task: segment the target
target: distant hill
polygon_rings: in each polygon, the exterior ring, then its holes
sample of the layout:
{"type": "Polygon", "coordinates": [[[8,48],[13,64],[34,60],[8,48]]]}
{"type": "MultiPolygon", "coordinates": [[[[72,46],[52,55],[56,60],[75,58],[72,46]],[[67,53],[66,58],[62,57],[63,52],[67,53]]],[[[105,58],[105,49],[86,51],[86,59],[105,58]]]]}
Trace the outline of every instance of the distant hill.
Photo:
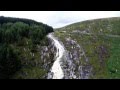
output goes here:
{"type": "MultiPolygon", "coordinates": [[[[83,68],[82,73],[85,77],[89,71],[89,78],[97,79],[108,78],[120,78],[120,17],[114,17],[110,18],[106,18],[90,20],[75,23],[55,30],[55,35],[61,40],[68,51],[69,51],[73,64],[76,64],[77,67],[82,66],[83,68]],[[73,45],[72,43],[73,41],[76,42],[76,47],[74,43],[73,45]],[[80,56],[74,59],[75,55],[80,56]],[[84,51],[84,55],[80,53],[84,51]],[[78,50],[78,47],[80,44],[80,48],[78,50]],[[69,41],[71,41],[71,43],[71,44],[67,44],[70,43],[69,41]],[[79,62],[79,63],[77,62],[78,60],[79,62]],[[90,66],[89,67],[89,68],[86,67],[90,66]],[[76,53],[77,51],[77,55],[76,53]],[[72,53],[72,57],[71,55],[72,53]],[[89,69],[90,68],[92,69],[89,69]]],[[[75,68],[76,71],[73,72],[81,72],[77,69],[79,68],[75,68]]],[[[84,78],[83,76],[82,78],[84,78]]]]}
{"type": "Polygon", "coordinates": [[[58,30],[62,29],[62,30],[66,29],[64,30],[78,30],[76,29],[83,30],[88,30],[89,28],[89,32],[100,33],[100,32],[103,33],[107,33],[116,34],[116,35],[120,34],[120,29],[119,31],[120,25],[120,17],[115,17],[111,18],[108,18],[96,19],[84,21],[71,24],[66,26],[62,28],[58,28],[58,30]]]}

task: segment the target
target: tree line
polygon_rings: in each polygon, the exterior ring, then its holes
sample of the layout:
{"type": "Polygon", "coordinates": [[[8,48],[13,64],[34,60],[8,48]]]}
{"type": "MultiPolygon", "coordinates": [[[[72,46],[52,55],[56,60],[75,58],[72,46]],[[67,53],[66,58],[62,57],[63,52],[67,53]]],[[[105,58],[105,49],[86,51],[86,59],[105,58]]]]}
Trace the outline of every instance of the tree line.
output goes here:
{"type": "Polygon", "coordinates": [[[35,20],[23,19],[7,17],[0,17],[0,78],[9,78],[17,71],[21,68],[21,61],[18,56],[19,56],[19,51],[13,47],[15,46],[13,45],[17,45],[18,43],[22,43],[23,39],[27,38],[27,39],[31,40],[32,47],[33,46],[37,44],[40,44],[40,42],[48,33],[53,32],[53,28],[52,27],[42,23],[34,21],[35,20]]]}

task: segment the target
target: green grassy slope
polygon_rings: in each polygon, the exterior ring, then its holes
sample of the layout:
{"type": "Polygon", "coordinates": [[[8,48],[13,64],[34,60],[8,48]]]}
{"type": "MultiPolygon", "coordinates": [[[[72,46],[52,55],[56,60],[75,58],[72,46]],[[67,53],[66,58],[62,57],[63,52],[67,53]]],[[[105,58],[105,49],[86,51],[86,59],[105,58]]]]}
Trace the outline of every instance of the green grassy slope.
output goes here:
{"type": "MultiPolygon", "coordinates": [[[[62,28],[56,29],[55,34],[58,37],[62,40],[65,45],[65,39],[70,37],[74,40],[84,49],[85,53],[88,58],[89,62],[84,62],[84,60],[80,59],[83,63],[91,65],[93,69],[92,70],[92,76],[91,74],[90,78],[120,78],[120,18],[118,17],[114,17],[116,18],[108,18],[92,20],[85,21],[72,24],[62,28]]],[[[70,50],[71,49],[67,46],[64,46],[66,47],[69,52],[70,50]]]]}

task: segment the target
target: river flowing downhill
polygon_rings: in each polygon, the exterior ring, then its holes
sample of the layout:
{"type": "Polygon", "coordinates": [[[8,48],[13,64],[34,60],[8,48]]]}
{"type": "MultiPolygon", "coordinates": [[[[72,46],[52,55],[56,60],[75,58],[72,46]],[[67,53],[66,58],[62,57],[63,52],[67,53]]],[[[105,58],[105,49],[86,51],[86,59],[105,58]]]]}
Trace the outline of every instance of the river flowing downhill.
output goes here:
{"type": "Polygon", "coordinates": [[[52,71],[53,75],[52,79],[62,79],[64,76],[64,74],[60,64],[61,58],[62,58],[65,51],[64,47],[60,44],[60,43],[53,35],[53,33],[50,33],[50,35],[49,33],[47,37],[49,38],[53,41],[55,46],[57,50],[56,55],[56,59],[54,63],[53,64],[52,68],[51,69],[51,73],[52,71]]]}

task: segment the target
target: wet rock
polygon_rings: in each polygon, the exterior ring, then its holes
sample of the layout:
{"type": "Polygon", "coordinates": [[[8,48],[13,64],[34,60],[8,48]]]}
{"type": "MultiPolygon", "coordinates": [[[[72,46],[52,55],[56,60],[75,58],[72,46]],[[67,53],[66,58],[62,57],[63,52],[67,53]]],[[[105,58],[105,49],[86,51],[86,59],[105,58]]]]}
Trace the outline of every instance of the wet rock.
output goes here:
{"type": "Polygon", "coordinates": [[[47,46],[46,48],[45,46],[45,52],[49,51],[48,50],[47,46]]]}
{"type": "Polygon", "coordinates": [[[49,72],[47,76],[47,79],[52,79],[53,77],[53,73],[51,72],[49,72]]]}
{"type": "Polygon", "coordinates": [[[54,57],[56,53],[56,49],[51,41],[50,41],[48,45],[49,46],[42,46],[42,47],[38,45],[37,48],[38,46],[40,54],[40,58],[41,62],[40,60],[41,64],[41,67],[48,72],[46,74],[44,77],[44,78],[51,78],[52,76],[51,72],[50,74],[49,72],[54,62],[54,58],[56,57],[54,57]],[[48,77],[48,76],[49,76],[50,77],[48,77]]]}
{"type": "Polygon", "coordinates": [[[71,47],[71,48],[68,52],[67,50],[63,61],[63,62],[62,66],[61,66],[63,70],[64,74],[64,79],[88,79],[91,73],[91,67],[87,68],[87,66],[82,65],[81,61],[81,57],[84,57],[84,62],[88,62],[89,61],[85,54],[85,53],[81,46],[79,44],[78,45],[76,41],[71,39],[72,38],[66,38],[66,42],[64,44],[66,47],[69,43],[69,47],[71,47]]]}

